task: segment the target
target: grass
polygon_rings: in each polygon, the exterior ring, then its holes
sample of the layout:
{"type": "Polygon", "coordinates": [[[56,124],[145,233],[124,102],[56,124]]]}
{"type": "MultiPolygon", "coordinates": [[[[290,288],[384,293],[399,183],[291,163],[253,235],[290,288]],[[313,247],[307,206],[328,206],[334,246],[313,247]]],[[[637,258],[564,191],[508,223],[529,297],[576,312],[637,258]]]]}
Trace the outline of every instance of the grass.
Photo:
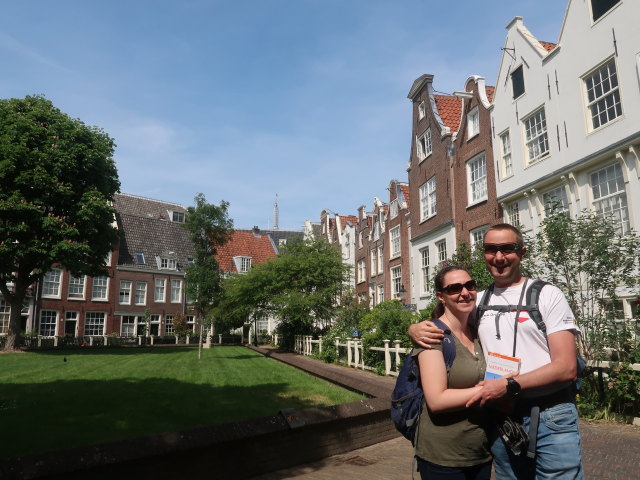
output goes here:
{"type": "Polygon", "coordinates": [[[326,406],[358,400],[364,397],[267,358],[243,347],[221,347],[204,350],[202,361],[197,360],[197,349],[168,347],[144,349],[79,350],[1,354],[0,362],[0,456],[6,457],[73,446],[88,445],[149,434],[272,415],[284,408],[302,409],[314,406],[326,406]]]}

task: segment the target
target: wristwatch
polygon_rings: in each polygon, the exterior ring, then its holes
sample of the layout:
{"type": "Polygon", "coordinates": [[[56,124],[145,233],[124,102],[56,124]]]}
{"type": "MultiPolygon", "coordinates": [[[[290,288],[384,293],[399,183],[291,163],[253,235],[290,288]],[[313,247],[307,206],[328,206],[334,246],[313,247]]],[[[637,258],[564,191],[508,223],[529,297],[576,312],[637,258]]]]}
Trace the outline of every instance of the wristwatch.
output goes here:
{"type": "Polygon", "coordinates": [[[509,377],[505,380],[507,380],[507,393],[511,395],[512,397],[516,397],[520,394],[521,390],[521,386],[514,378],[510,377],[509,377]]]}

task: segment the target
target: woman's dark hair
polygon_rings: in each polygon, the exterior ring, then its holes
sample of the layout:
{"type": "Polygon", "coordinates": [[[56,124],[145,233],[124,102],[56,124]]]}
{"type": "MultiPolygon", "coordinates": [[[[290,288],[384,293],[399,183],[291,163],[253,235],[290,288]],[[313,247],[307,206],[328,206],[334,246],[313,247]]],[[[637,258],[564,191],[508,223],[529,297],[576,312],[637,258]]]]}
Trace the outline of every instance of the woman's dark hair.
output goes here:
{"type": "MultiPolygon", "coordinates": [[[[436,292],[442,291],[444,287],[444,278],[449,272],[456,271],[464,271],[469,274],[468,270],[463,267],[455,265],[446,265],[440,269],[437,273],[434,278],[434,286],[436,292]]],[[[442,316],[445,311],[444,304],[440,301],[438,301],[436,306],[432,312],[432,319],[438,318],[442,316]]]]}

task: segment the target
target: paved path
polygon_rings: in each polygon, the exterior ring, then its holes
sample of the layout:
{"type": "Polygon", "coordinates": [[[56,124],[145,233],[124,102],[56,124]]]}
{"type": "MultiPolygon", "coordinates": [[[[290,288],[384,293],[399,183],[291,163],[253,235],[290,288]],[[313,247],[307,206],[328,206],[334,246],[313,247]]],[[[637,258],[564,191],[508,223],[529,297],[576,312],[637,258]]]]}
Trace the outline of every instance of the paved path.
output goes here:
{"type": "MultiPolygon", "coordinates": [[[[269,480],[292,479],[325,480],[333,479],[356,480],[379,480],[412,479],[412,448],[410,442],[401,437],[395,439],[311,463],[255,477],[251,480],[269,480]]],[[[621,480],[640,479],[640,427],[613,423],[580,421],[583,447],[583,456],[586,478],[590,480],[621,480]]],[[[392,389],[394,380],[351,368],[329,365],[306,357],[290,354],[266,353],[277,359],[306,370],[313,370],[315,374],[333,378],[340,376],[362,383],[368,383],[372,389],[384,394],[392,389]]]]}

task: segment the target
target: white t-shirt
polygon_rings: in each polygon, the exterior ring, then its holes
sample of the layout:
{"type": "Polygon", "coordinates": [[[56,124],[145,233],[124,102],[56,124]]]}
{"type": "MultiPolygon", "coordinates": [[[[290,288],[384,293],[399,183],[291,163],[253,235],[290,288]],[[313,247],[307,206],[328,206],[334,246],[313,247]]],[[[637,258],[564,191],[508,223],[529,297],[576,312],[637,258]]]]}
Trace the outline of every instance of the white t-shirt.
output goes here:
{"type": "MultiPolygon", "coordinates": [[[[520,312],[517,333],[516,352],[515,356],[521,360],[520,373],[527,373],[551,362],[548,345],[544,335],[529,316],[528,312],[520,312]]],[[[509,356],[513,353],[515,314],[515,311],[501,313],[494,310],[487,310],[479,321],[478,334],[486,356],[489,351],[509,356]],[[496,338],[496,315],[500,315],[499,324],[500,339],[496,338]]],[[[553,285],[545,285],[541,290],[538,306],[547,330],[547,336],[559,331],[567,330],[578,331],[573,313],[562,291],[553,285]]],[[[506,288],[495,287],[489,301],[489,305],[518,305],[524,283],[506,288]]],[[[477,296],[477,305],[481,302],[484,292],[479,292],[477,296]]],[[[526,292],[522,302],[526,304],[526,292]]],[[[531,284],[531,279],[527,283],[527,289],[531,284]]]]}

